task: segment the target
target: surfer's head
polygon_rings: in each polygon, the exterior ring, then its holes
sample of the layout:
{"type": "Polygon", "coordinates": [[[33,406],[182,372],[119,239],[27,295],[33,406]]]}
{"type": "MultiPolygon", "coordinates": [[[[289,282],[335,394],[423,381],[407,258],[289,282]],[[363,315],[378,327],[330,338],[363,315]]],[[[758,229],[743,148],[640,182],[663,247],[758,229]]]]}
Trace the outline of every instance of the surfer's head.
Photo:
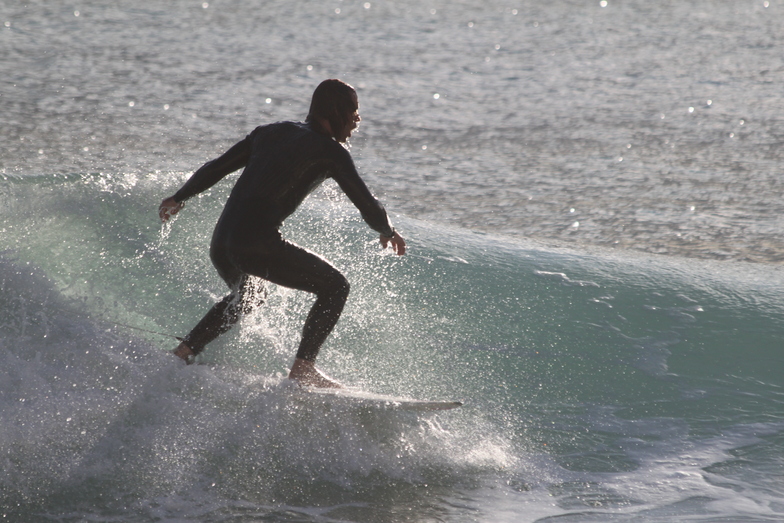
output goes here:
{"type": "Polygon", "coordinates": [[[344,143],[351,136],[351,132],[358,127],[360,119],[358,112],[359,106],[356,92],[354,88],[341,80],[330,79],[322,82],[316,89],[313,94],[309,112],[306,121],[319,126],[319,130],[330,136],[340,143],[344,143]]]}

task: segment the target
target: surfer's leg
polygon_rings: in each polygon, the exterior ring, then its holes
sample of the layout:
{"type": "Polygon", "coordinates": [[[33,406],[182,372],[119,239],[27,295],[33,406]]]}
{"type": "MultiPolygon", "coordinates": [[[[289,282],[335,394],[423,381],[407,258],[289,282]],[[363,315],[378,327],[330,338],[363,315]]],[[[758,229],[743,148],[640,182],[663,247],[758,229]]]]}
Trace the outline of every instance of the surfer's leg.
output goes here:
{"type": "Polygon", "coordinates": [[[183,340],[180,346],[173,353],[182,359],[189,361],[203,350],[205,346],[222,334],[228,331],[238,322],[242,315],[250,313],[263,303],[265,297],[263,289],[254,284],[250,277],[235,267],[224,253],[211,249],[211,258],[220,275],[233,291],[215,304],[183,340]]]}
{"type": "Polygon", "coordinates": [[[350,290],[349,282],[337,269],[321,257],[279,237],[276,241],[265,244],[264,254],[258,258],[247,256],[238,259],[238,266],[244,271],[279,285],[309,292],[316,295],[316,300],[309,313],[302,331],[302,337],[296,357],[302,363],[296,363],[292,369],[293,375],[297,375],[296,369],[314,369],[313,364],[322,345],[335,326],[342,312],[350,290]]]}
{"type": "Polygon", "coordinates": [[[270,270],[270,281],[285,286],[310,292],[316,294],[316,300],[308,314],[302,333],[302,337],[296,357],[309,362],[314,362],[322,345],[334,328],[342,312],[350,290],[350,284],[341,273],[324,259],[293,244],[287,243],[286,256],[282,258],[276,270],[270,270]]]}
{"type": "Polygon", "coordinates": [[[214,305],[184,339],[183,342],[191,351],[195,355],[199,354],[207,345],[219,336],[232,328],[240,318],[242,310],[242,293],[235,291],[226,296],[220,301],[214,305]]]}

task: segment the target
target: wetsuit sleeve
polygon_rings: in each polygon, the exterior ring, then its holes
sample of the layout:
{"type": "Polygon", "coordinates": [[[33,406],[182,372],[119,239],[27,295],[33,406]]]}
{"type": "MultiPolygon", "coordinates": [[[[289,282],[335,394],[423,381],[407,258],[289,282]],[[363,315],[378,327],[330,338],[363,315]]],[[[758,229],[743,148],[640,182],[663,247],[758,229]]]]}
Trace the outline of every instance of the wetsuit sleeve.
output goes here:
{"type": "Polygon", "coordinates": [[[360,212],[366,223],[373,229],[386,237],[392,237],[394,233],[392,226],[384,207],[371,193],[359,175],[348,152],[344,150],[346,157],[339,170],[333,177],[343,191],[360,212]]]}
{"type": "Polygon", "coordinates": [[[233,146],[221,156],[208,162],[198,169],[180,189],[174,194],[174,201],[182,202],[195,195],[207,190],[227,175],[246,166],[250,156],[253,132],[243,140],[233,146]]]}

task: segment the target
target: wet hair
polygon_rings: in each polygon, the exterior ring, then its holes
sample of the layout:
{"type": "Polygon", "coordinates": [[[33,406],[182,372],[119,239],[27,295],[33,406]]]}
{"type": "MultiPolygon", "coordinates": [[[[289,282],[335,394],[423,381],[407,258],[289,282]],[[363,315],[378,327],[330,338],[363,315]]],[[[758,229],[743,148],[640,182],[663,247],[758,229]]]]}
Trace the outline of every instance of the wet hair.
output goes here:
{"type": "Polygon", "coordinates": [[[339,130],[344,128],[352,114],[357,108],[353,97],[356,93],[354,88],[341,80],[329,79],[320,83],[313,93],[309,113],[305,121],[316,124],[320,118],[328,121],[334,135],[339,130]]]}

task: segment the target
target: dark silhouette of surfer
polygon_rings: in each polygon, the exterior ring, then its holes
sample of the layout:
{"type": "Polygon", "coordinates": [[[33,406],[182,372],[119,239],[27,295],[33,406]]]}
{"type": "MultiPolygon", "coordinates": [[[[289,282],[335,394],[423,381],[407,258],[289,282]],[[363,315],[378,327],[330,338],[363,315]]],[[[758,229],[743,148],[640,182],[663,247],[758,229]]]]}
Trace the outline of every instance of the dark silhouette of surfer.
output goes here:
{"type": "Polygon", "coordinates": [[[256,292],[249,282],[251,275],[282,286],[314,293],[317,297],[306,319],[297,353],[288,377],[304,385],[320,387],[341,387],[338,383],[317,370],[314,362],[322,345],[338,321],[349,293],[349,281],[325,259],[284,239],[279,230],[284,220],[293,213],[307,196],[326,179],[332,178],[358,209],[368,225],[380,234],[380,242],[385,249],[389,244],[398,255],[406,252],[405,240],[393,227],[384,208],[371,193],[359,175],[347,149],[343,146],[360,122],[357,94],[351,86],[339,80],[323,81],[314,92],[306,122],[280,122],[258,127],[224,154],[200,167],[179,190],[160,204],[159,215],[163,222],[178,213],[187,199],[208,189],[230,173],[244,168],[231,193],[213,233],[210,249],[210,257],[219,274],[232,291],[214,306],[172,352],[187,362],[203,350],[207,344],[232,327],[241,317],[263,303],[263,293],[256,292]]]}

